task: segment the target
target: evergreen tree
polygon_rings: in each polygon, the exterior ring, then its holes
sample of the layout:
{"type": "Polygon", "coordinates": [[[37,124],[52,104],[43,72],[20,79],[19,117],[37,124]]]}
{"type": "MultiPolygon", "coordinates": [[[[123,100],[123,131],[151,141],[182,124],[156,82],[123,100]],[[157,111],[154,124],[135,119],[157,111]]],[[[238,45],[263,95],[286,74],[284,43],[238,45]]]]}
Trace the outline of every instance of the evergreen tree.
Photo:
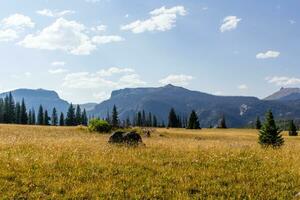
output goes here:
{"type": "Polygon", "coordinates": [[[284,140],[281,134],[282,131],[277,127],[275,122],[274,117],[271,111],[268,111],[266,114],[265,121],[260,131],[259,136],[259,145],[260,143],[263,147],[267,147],[271,146],[274,147],[279,147],[284,144],[284,140]]]}
{"type": "Polygon", "coordinates": [[[32,118],[31,116],[32,119],[31,120],[32,125],[35,125],[36,123],[36,116],[35,111],[36,110],[32,109],[31,114],[32,118]]]}
{"type": "Polygon", "coordinates": [[[58,122],[58,117],[56,108],[54,107],[52,111],[51,120],[51,125],[53,126],[57,126],[58,122]]]}
{"type": "Polygon", "coordinates": [[[188,127],[186,128],[191,129],[200,129],[200,125],[198,117],[195,111],[193,110],[190,115],[188,123],[188,127]]]}
{"type": "Polygon", "coordinates": [[[64,115],[61,111],[59,122],[60,127],[61,126],[65,126],[65,122],[64,115]]]}
{"type": "Polygon", "coordinates": [[[131,126],[131,122],[129,117],[127,117],[125,123],[125,127],[127,128],[131,126]]]}
{"type": "Polygon", "coordinates": [[[38,112],[37,124],[39,125],[43,125],[44,123],[44,111],[42,105],[40,105],[38,112]]]}
{"type": "Polygon", "coordinates": [[[298,133],[297,128],[293,120],[290,120],[289,125],[289,136],[298,136],[298,133]]]}
{"type": "Polygon", "coordinates": [[[142,112],[142,126],[146,126],[146,115],[144,109],[142,112]]]}
{"type": "Polygon", "coordinates": [[[82,116],[81,109],[79,105],[78,106],[77,104],[75,117],[76,125],[81,125],[82,123],[82,116]]]}
{"type": "Polygon", "coordinates": [[[32,125],[32,112],[33,111],[29,110],[28,115],[28,125],[32,125]]]}
{"type": "Polygon", "coordinates": [[[71,103],[68,110],[66,120],[65,119],[65,124],[68,126],[75,126],[76,124],[75,108],[74,107],[72,103],[71,103]]]}
{"type": "Polygon", "coordinates": [[[23,124],[27,124],[28,122],[28,117],[26,105],[24,99],[22,99],[21,107],[20,112],[20,123],[23,124]]]}
{"type": "Polygon", "coordinates": [[[81,116],[82,124],[82,125],[87,126],[88,124],[88,119],[87,114],[85,108],[82,113],[82,118],[81,116]]]}
{"type": "Polygon", "coordinates": [[[0,98],[0,123],[4,123],[4,102],[3,98],[0,98]]]}
{"type": "Polygon", "coordinates": [[[49,120],[50,122],[50,116],[49,118],[48,112],[49,111],[45,110],[44,115],[43,121],[44,119],[43,124],[43,125],[47,125],[46,126],[50,125],[49,120]]]}
{"type": "Polygon", "coordinates": [[[119,127],[119,122],[118,113],[116,105],[114,105],[112,113],[112,127],[117,128],[119,127]]]}
{"type": "Polygon", "coordinates": [[[227,126],[225,116],[223,115],[219,123],[219,124],[218,128],[223,129],[227,129],[227,126]]]}
{"type": "Polygon", "coordinates": [[[168,119],[169,120],[168,127],[171,128],[177,128],[179,127],[179,123],[178,116],[177,116],[174,108],[171,108],[168,119]]]}
{"type": "Polygon", "coordinates": [[[140,112],[138,112],[137,117],[137,121],[136,125],[139,127],[143,126],[142,125],[142,113],[140,112]]]}
{"type": "Polygon", "coordinates": [[[16,106],[15,111],[16,109],[15,113],[16,111],[15,118],[15,122],[13,123],[20,124],[21,124],[21,106],[19,102],[16,103],[16,106]]]}
{"type": "Polygon", "coordinates": [[[257,117],[255,125],[256,129],[259,130],[261,129],[262,125],[259,117],[257,117]]]}
{"type": "Polygon", "coordinates": [[[151,126],[155,127],[158,127],[157,117],[154,115],[153,118],[153,125],[151,126]]]}

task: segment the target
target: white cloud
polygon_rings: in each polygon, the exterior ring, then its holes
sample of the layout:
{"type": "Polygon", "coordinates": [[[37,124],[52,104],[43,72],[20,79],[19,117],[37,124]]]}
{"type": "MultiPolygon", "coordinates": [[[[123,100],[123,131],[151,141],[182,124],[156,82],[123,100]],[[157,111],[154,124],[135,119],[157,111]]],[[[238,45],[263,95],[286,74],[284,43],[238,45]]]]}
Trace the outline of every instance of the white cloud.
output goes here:
{"type": "Polygon", "coordinates": [[[277,84],[275,85],[282,86],[296,85],[300,84],[300,78],[291,77],[281,76],[276,76],[272,77],[267,77],[266,80],[270,83],[277,84]]]}
{"type": "Polygon", "coordinates": [[[59,18],[52,24],[41,31],[34,34],[30,34],[25,37],[23,41],[19,42],[18,44],[27,48],[31,48],[49,50],[59,50],[64,51],[71,54],[78,55],[88,55],[97,49],[97,45],[112,42],[121,41],[117,36],[94,36],[94,42],[91,38],[87,33],[87,28],[82,24],[75,21],[69,21],[63,18],[59,18]]]}
{"type": "Polygon", "coordinates": [[[50,64],[53,66],[65,66],[66,63],[62,61],[55,61],[50,64]]]}
{"type": "Polygon", "coordinates": [[[135,73],[134,69],[126,68],[120,68],[114,67],[112,68],[104,69],[94,73],[86,72],[71,73],[66,75],[64,79],[63,86],[67,88],[78,89],[115,89],[126,87],[132,87],[146,84],[147,83],[141,80],[139,75],[135,73]],[[118,78],[111,76],[118,75],[118,78]]]}
{"type": "Polygon", "coordinates": [[[89,36],[85,34],[85,26],[75,21],[68,21],[63,18],[59,18],[51,25],[45,28],[40,32],[34,35],[27,35],[24,40],[19,43],[21,45],[27,48],[31,48],[51,50],[60,50],[65,51],[72,54],[79,55],[88,55],[97,48],[90,40],[89,36]]]}
{"type": "Polygon", "coordinates": [[[105,44],[109,43],[118,42],[124,41],[124,38],[120,37],[122,36],[112,35],[104,35],[102,36],[95,36],[92,38],[92,42],[96,44],[105,44]]]}
{"type": "Polygon", "coordinates": [[[52,17],[62,17],[66,15],[74,14],[75,12],[76,11],[69,10],[65,10],[61,11],[55,10],[54,11],[47,9],[42,9],[44,10],[40,10],[36,11],[36,13],[43,16],[52,17]]]}
{"type": "Polygon", "coordinates": [[[265,59],[272,58],[276,58],[280,56],[280,52],[276,51],[269,50],[271,51],[268,51],[264,53],[258,53],[256,56],[257,59],[265,59]]]}
{"type": "Polygon", "coordinates": [[[180,86],[184,86],[188,85],[190,81],[194,79],[194,77],[192,76],[182,74],[180,75],[170,75],[166,77],[165,78],[160,80],[159,83],[166,85],[168,84],[172,84],[180,86]]]}
{"type": "Polygon", "coordinates": [[[14,14],[1,20],[0,25],[0,42],[6,42],[13,41],[19,38],[19,34],[23,32],[25,29],[26,28],[33,28],[35,25],[32,21],[30,17],[22,15],[23,14],[14,14]]]}
{"type": "Polygon", "coordinates": [[[10,15],[9,17],[5,18],[1,21],[1,25],[5,28],[12,28],[19,29],[30,28],[34,28],[35,24],[32,21],[30,17],[20,14],[17,13],[17,14],[10,15]]]}
{"type": "Polygon", "coordinates": [[[220,31],[223,32],[232,30],[236,29],[239,23],[242,19],[237,17],[238,16],[228,16],[223,19],[223,23],[220,28],[220,31]]]}
{"type": "Polygon", "coordinates": [[[59,68],[55,69],[50,69],[48,72],[51,74],[60,74],[68,72],[68,70],[63,68],[59,68]]]}
{"type": "Polygon", "coordinates": [[[107,26],[102,24],[103,25],[99,25],[91,28],[92,31],[97,32],[105,32],[107,30],[107,26]]]}
{"type": "Polygon", "coordinates": [[[247,85],[243,84],[242,84],[238,86],[238,89],[242,90],[246,90],[249,89],[247,85]]]}
{"type": "Polygon", "coordinates": [[[145,32],[146,31],[166,31],[171,29],[175,27],[176,21],[178,15],[183,16],[185,16],[187,13],[184,7],[182,6],[177,6],[170,8],[162,7],[158,9],[156,9],[150,12],[151,17],[149,19],[145,20],[138,20],[126,25],[122,26],[121,25],[121,30],[124,30],[131,31],[136,34],[145,32]]]}
{"type": "Polygon", "coordinates": [[[14,30],[10,29],[6,29],[4,30],[0,30],[0,42],[4,42],[13,41],[19,37],[17,32],[14,30]]]}
{"type": "Polygon", "coordinates": [[[125,68],[111,67],[112,68],[104,69],[103,69],[97,72],[97,76],[98,75],[102,77],[109,77],[116,74],[129,73],[133,73],[135,72],[134,69],[129,68],[125,68]]]}

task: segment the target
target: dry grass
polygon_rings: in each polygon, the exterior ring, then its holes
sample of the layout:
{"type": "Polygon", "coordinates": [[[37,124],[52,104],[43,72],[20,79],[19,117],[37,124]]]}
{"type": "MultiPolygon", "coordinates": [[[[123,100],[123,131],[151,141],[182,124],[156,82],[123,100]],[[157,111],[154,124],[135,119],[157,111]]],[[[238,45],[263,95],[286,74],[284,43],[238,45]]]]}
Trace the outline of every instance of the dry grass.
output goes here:
{"type": "Polygon", "coordinates": [[[160,129],[150,138],[144,138],[145,147],[131,148],[107,145],[108,136],[90,133],[81,128],[61,128],[0,125],[0,198],[5,199],[17,199],[21,198],[30,199],[109,199],[292,199],[300,190],[300,137],[293,138],[287,137],[285,146],[281,150],[261,149],[257,143],[257,132],[253,130],[213,130],[190,131],[179,129],[160,129]]]}

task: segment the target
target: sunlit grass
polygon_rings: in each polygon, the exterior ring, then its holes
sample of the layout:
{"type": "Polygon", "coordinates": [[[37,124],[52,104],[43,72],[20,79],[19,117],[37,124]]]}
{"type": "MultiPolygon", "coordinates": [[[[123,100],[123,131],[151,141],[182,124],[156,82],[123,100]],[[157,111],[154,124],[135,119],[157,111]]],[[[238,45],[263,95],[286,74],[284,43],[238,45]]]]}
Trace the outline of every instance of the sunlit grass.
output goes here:
{"type": "Polygon", "coordinates": [[[292,199],[300,190],[300,137],[286,137],[286,142],[282,149],[278,150],[269,149],[267,150],[261,149],[257,142],[257,130],[234,129],[222,130],[208,129],[197,131],[189,131],[182,129],[159,129],[149,138],[144,138],[145,147],[131,148],[107,145],[108,135],[88,133],[84,128],[37,127],[0,125],[0,198],[12,198],[43,199],[47,198],[58,199],[82,198],[89,199],[190,199],[292,199]]]}

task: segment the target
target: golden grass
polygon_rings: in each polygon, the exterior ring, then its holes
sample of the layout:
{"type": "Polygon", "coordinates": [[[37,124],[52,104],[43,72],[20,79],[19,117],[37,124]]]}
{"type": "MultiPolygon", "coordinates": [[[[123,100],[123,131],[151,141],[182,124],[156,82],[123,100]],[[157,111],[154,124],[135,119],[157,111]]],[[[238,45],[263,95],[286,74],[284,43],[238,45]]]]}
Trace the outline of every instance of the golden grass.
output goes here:
{"type": "Polygon", "coordinates": [[[293,199],[300,190],[300,137],[291,138],[286,136],[286,144],[282,149],[276,150],[271,149],[263,150],[257,143],[257,131],[236,129],[220,130],[211,129],[196,131],[189,131],[181,129],[158,129],[151,138],[144,138],[145,147],[131,148],[107,145],[108,135],[92,134],[81,128],[39,127],[0,125],[0,199],[7,199],[116,199],[293,199]]]}

